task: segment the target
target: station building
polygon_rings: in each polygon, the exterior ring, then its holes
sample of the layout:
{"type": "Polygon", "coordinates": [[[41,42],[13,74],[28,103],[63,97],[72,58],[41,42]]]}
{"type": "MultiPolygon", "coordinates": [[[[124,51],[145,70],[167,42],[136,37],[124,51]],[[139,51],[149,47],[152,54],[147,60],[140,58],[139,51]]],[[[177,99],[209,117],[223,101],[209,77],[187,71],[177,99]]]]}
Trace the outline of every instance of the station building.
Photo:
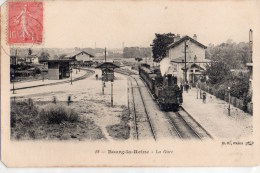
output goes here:
{"type": "Polygon", "coordinates": [[[91,58],[95,57],[89,53],[85,51],[76,51],[72,53],[65,56],[64,58],[69,59],[75,60],[73,61],[73,65],[87,65],[87,66],[93,62],[93,59],[91,58]]]}
{"type": "Polygon", "coordinates": [[[167,56],[170,60],[171,65],[167,73],[169,73],[173,74],[177,76],[178,82],[184,82],[185,76],[185,44],[186,46],[186,63],[187,77],[187,81],[192,84],[195,84],[198,80],[204,73],[206,69],[206,65],[211,62],[211,61],[205,58],[205,51],[207,47],[201,43],[197,41],[197,36],[198,35],[194,34],[193,38],[186,36],[180,37],[179,33],[174,39],[174,42],[168,46],[167,52],[167,56]]]}
{"type": "Polygon", "coordinates": [[[70,63],[74,60],[68,59],[58,59],[54,60],[46,60],[46,61],[48,64],[48,79],[51,80],[58,80],[71,77],[70,76],[70,63]]]}
{"type": "Polygon", "coordinates": [[[83,65],[83,64],[88,62],[92,62],[92,59],[94,56],[90,54],[85,51],[77,51],[58,59],[45,60],[47,61],[44,61],[48,63],[48,79],[51,80],[58,80],[71,77],[70,76],[70,69],[74,67],[74,69],[76,65],[83,65]]]}

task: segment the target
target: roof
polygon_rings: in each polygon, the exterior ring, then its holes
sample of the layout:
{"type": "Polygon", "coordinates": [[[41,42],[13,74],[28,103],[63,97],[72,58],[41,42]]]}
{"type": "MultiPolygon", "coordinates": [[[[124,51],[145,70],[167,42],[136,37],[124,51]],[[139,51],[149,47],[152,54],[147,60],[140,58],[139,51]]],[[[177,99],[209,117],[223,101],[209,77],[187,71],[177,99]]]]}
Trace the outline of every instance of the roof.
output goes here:
{"type": "Polygon", "coordinates": [[[17,61],[26,61],[24,59],[20,58],[18,58],[17,61]]]}
{"type": "Polygon", "coordinates": [[[169,49],[175,47],[185,41],[189,40],[195,44],[196,44],[201,47],[205,49],[207,48],[207,47],[199,42],[188,36],[185,36],[183,37],[179,40],[175,42],[174,42],[167,46],[168,48],[169,49]]]}
{"type": "Polygon", "coordinates": [[[115,64],[111,62],[106,62],[104,63],[103,63],[97,66],[96,68],[102,68],[100,69],[107,68],[114,68],[112,69],[117,68],[121,68],[115,64]]]}
{"type": "Polygon", "coordinates": [[[29,55],[24,58],[28,59],[38,58],[40,58],[36,55],[29,55]]]}
{"type": "MultiPolygon", "coordinates": [[[[174,59],[172,59],[171,62],[178,63],[184,63],[184,61],[185,57],[184,56],[174,59]]],[[[212,61],[208,59],[205,59],[201,61],[196,61],[195,63],[208,63],[212,61]]],[[[185,63],[194,63],[193,61],[191,62],[186,59],[188,61],[185,63]]]]}
{"type": "MultiPolygon", "coordinates": [[[[186,67],[187,69],[192,68],[197,68],[202,70],[206,70],[197,64],[195,63],[192,64],[188,64],[186,67]]],[[[183,70],[186,68],[184,67],[180,68],[183,70]]]]}
{"type": "Polygon", "coordinates": [[[75,60],[69,59],[53,59],[51,60],[43,60],[40,62],[70,62],[75,60]]]}
{"type": "Polygon", "coordinates": [[[90,54],[85,51],[76,51],[72,53],[65,56],[67,58],[72,58],[82,53],[89,55],[90,57],[94,57],[94,56],[90,54]]]}

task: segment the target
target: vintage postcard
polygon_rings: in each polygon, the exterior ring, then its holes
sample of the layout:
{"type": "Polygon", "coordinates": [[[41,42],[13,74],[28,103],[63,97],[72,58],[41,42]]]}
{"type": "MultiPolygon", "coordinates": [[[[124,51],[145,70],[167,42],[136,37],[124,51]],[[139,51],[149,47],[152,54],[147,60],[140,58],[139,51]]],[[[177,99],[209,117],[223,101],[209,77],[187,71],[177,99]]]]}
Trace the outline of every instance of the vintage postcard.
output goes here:
{"type": "Polygon", "coordinates": [[[259,78],[260,12],[260,2],[256,0],[240,1],[93,1],[54,0],[49,1],[35,0],[10,0],[1,5],[1,159],[7,167],[71,167],[156,166],[256,166],[260,164],[259,149],[259,108],[258,104],[259,86],[259,78]]]}

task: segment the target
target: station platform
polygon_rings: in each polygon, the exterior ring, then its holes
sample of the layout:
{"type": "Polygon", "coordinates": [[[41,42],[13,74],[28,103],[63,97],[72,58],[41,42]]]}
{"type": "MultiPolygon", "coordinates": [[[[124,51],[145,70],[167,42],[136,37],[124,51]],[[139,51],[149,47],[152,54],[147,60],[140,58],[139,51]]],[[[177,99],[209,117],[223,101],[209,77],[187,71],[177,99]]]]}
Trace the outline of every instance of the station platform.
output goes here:
{"type": "MultiPolygon", "coordinates": [[[[43,80],[29,81],[19,82],[15,82],[14,84],[15,89],[21,89],[27,87],[32,87],[41,86],[43,85],[55,83],[65,81],[70,81],[71,79],[71,78],[64,78],[66,79],[56,80],[52,80],[44,79],[44,82],[43,80]]],[[[76,70],[74,68],[73,71],[72,76],[72,80],[79,77],[83,76],[86,72],[83,70],[82,69],[79,73],[79,70],[76,74],[76,70]]],[[[10,82],[10,90],[14,89],[13,88],[13,84],[14,83],[10,82]]]]}
{"type": "Polygon", "coordinates": [[[221,138],[238,139],[251,137],[253,130],[252,120],[253,116],[231,105],[231,113],[229,117],[228,113],[228,103],[224,101],[219,99],[214,96],[207,93],[206,96],[206,103],[203,103],[202,99],[199,98],[199,91],[197,99],[197,88],[192,88],[187,92],[183,90],[183,108],[193,116],[214,138],[221,138]]]}

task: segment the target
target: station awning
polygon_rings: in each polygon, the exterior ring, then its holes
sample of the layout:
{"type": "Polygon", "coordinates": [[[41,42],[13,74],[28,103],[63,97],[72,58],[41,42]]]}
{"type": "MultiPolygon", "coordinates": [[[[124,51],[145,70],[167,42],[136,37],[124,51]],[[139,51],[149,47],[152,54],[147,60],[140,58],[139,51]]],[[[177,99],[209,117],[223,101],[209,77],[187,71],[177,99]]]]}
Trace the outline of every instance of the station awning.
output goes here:
{"type": "Polygon", "coordinates": [[[106,62],[104,63],[103,63],[97,66],[96,68],[104,69],[108,68],[109,69],[121,68],[115,64],[111,62],[106,62]]]}

